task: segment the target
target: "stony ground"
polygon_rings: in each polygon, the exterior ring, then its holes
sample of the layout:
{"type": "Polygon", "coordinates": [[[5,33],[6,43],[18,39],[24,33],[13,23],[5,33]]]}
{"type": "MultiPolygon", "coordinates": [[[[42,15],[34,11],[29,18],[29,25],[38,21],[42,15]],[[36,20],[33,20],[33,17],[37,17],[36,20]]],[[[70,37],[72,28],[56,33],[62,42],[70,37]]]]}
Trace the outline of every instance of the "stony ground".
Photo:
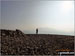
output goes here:
{"type": "Polygon", "coordinates": [[[2,29],[0,31],[1,31],[0,35],[1,33],[0,39],[1,37],[1,54],[4,55],[48,55],[55,54],[59,53],[55,50],[63,49],[66,50],[64,49],[69,49],[70,51],[74,51],[74,36],[70,36],[58,35],[54,35],[40,34],[25,34],[19,30],[6,30],[2,29]]]}

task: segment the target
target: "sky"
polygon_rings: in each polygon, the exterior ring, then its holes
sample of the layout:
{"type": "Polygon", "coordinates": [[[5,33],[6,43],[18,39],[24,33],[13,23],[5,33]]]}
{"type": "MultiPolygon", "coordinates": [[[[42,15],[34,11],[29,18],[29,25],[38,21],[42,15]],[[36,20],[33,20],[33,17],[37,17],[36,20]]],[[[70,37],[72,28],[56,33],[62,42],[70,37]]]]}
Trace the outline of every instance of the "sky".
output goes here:
{"type": "Polygon", "coordinates": [[[23,31],[24,33],[29,34],[34,34],[36,29],[37,27],[39,31],[39,34],[54,34],[69,35],[74,35],[74,1],[49,1],[37,0],[33,1],[29,0],[25,0],[19,1],[15,0],[13,1],[1,1],[1,29],[8,29],[12,30],[19,29],[23,31]]]}

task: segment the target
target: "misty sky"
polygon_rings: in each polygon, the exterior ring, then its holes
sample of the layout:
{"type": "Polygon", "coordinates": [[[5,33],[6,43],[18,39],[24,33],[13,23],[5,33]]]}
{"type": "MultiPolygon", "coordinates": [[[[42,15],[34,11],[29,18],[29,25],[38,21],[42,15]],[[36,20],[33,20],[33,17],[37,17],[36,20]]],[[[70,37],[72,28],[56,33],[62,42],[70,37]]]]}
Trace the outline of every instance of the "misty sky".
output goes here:
{"type": "Polygon", "coordinates": [[[25,32],[26,33],[35,33],[35,29],[38,28],[39,30],[39,34],[59,34],[70,35],[74,35],[74,1],[39,1],[41,0],[37,1],[30,1],[24,0],[26,1],[2,1],[1,4],[1,28],[4,29],[8,29],[12,30],[19,29],[25,32]]]}

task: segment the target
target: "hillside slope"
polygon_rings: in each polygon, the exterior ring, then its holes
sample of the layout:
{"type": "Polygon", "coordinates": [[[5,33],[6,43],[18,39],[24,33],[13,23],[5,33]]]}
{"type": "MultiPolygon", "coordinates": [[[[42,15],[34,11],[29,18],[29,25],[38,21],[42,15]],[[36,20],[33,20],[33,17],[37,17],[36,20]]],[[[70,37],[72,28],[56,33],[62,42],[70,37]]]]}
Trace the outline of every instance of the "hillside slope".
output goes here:
{"type": "Polygon", "coordinates": [[[16,30],[8,30],[2,29],[0,31],[1,31],[0,35],[1,33],[0,39],[1,37],[1,54],[4,55],[46,55],[57,54],[57,51],[56,50],[62,49],[66,50],[67,49],[70,51],[74,51],[74,36],[70,36],[58,35],[49,35],[45,34],[47,35],[43,34],[45,35],[41,34],[25,34],[19,30],[14,31],[16,30]]]}

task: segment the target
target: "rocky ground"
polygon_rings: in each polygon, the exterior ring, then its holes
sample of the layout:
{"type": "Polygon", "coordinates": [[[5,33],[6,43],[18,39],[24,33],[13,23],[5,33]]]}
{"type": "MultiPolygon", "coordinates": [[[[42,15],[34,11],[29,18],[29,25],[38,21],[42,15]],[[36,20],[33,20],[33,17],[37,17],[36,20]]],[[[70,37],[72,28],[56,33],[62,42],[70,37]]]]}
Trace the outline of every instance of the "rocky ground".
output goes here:
{"type": "Polygon", "coordinates": [[[19,30],[9,30],[1,29],[0,31],[1,31],[0,35],[2,36],[0,36],[1,42],[1,54],[4,55],[47,55],[56,54],[59,53],[55,50],[63,49],[66,50],[67,49],[71,51],[74,51],[74,36],[70,36],[58,35],[54,35],[40,34],[25,34],[19,30]]]}

